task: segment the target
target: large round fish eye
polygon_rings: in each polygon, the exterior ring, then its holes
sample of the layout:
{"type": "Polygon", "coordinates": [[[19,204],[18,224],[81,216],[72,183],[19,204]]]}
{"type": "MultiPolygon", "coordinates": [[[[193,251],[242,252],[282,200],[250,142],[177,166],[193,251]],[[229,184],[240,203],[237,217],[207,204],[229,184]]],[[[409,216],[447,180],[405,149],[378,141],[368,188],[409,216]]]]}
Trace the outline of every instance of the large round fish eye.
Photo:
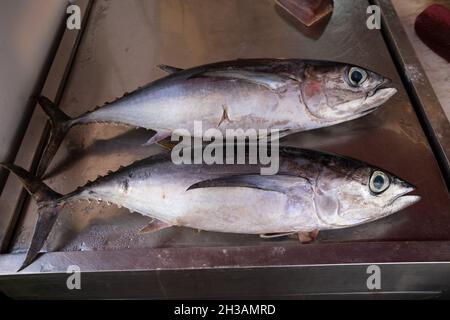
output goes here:
{"type": "Polygon", "coordinates": [[[359,86],[366,80],[368,75],[366,71],[360,68],[356,67],[352,67],[349,69],[348,76],[349,82],[354,86],[359,86]]]}
{"type": "Polygon", "coordinates": [[[369,187],[372,192],[376,194],[379,194],[383,192],[388,188],[390,184],[390,180],[389,178],[384,172],[380,171],[374,171],[371,176],[370,179],[369,183],[369,187]]]}

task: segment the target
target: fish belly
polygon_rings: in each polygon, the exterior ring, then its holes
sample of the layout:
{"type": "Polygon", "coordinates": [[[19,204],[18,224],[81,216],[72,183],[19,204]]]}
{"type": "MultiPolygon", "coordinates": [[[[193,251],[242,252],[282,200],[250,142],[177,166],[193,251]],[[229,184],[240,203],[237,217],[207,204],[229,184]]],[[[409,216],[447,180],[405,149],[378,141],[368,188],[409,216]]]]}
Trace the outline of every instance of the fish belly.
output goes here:
{"type": "Polygon", "coordinates": [[[309,231],[315,228],[314,218],[311,214],[311,203],[296,203],[286,195],[278,192],[243,187],[225,188],[217,187],[191,190],[183,196],[185,205],[179,208],[180,216],[179,221],[181,225],[204,230],[235,233],[259,234],[300,231],[309,231]]]}
{"type": "MultiPolygon", "coordinates": [[[[223,232],[255,234],[314,230],[317,226],[311,194],[297,195],[293,197],[280,192],[243,187],[213,187],[188,190],[190,186],[200,181],[223,176],[223,172],[218,173],[206,172],[212,168],[204,165],[205,170],[199,170],[193,165],[175,169],[175,165],[169,165],[155,168],[144,178],[137,178],[126,183],[126,191],[120,186],[124,184],[119,181],[116,188],[112,184],[95,190],[99,195],[107,200],[126,207],[131,210],[160,220],[172,225],[185,226],[198,229],[223,232]]],[[[230,166],[221,166],[231,168],[228,174],[236,174],[230,166]]]]}

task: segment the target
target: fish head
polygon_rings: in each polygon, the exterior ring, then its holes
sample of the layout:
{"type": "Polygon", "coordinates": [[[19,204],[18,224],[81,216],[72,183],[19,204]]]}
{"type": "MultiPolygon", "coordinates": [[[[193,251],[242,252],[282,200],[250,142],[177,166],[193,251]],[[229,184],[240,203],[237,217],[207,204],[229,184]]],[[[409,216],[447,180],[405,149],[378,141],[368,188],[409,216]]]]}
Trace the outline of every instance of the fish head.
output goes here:
{"type": "Polygon", "coordinates": [[[366,165],[351,166],[346,166],[332,166],[324,170],[317,179],[315,191],[314,203],[319,220],[331,229],[348,227],[380,219],[399,211],[419,201],[421,196],[413,195],[409,195],[416,187],[390,173],[383,170],[366,165]]]}
{"type": "Polygon", "coordinates": [[[342,64],[330,64],[310,64],[306,66],[303,72],[303,78],[301,90],[303,101],[312,118],[325,123],[338,123],[358,118],[371,112],[384,103],[398,91],[394,88],[389,86],[390,80],[373,72],[357,66],[342,64]]]}

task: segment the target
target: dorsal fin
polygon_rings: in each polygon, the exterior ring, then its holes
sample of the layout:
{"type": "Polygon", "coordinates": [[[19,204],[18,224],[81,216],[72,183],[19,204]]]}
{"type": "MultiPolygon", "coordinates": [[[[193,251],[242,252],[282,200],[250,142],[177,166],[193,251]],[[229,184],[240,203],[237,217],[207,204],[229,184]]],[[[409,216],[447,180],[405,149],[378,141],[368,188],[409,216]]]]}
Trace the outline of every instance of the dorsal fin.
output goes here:
{"type": "Polygon", "coordinates": [[[179,72],[179,71],[183,71],[183,69],[167,65],[161,64],[157,66],[159,67],[158,68],[165,72],[169,74],[173,74],[179,72]]]}
{"type": "Polygon", "coordinates": [[[206,180],[196,183],[190,186],[187,191],[200,188],[223,187],[242,187],[251,188],[288,194],[292,188],[300,187],[303,188],[311,188],[310,183],[308,179],[300,176],[280,175],[268,176],[247,174],[249,175],[230,176],[222,177],[214,179],[206,180]]]}

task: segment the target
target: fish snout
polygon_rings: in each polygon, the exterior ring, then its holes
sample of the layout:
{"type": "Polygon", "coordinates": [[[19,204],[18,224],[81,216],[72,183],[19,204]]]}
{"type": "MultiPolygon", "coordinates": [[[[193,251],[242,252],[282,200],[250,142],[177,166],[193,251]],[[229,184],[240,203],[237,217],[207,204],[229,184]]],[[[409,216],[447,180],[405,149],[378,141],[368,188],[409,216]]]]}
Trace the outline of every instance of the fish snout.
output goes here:
{"type": "Polygon", "coordinates": [[[392,213],[399,211],[416,203],[422,199],[419,195],[403,195],[398,197],[390,204],[391,212],[392,213]]]}
{"type": "Polygon", "coordinates": [[[392,206],[396,206],[405,204],[410,203],[406,206],[408,206],[415,203],[420,200],[420,196],[416,195],[410,195],[410,193],[416,190],[416,186],[415,186],[408,182],[403,180],[397,179],[398,180],[394,183],[396,184],[395,189],[395,193],[397,193],[390,202],[391,207],[392,206]]]}
{"type": "Polygon", "coordinates": [[[392,80],[389,78],[384,78],[384,79],[378,87],[377,89],[380,88],[388,88],[388,86],[392,84],[392,80]]]}
{"type": "Polygon", "coordinates": [[[377,93],[379,90],[386,89],[394,89],[395,91],[391,96],[397,92],[397,90],[393,87],[391,86],[392,82],[392,80],[388,78],[383,78],[383,82],[382,80],[375,88],[368,92],[368,97],[370,97],[377,93]]]}
{"type": "Polygon", "coordinates": [[[380,106],[386,102],[394,95],[397,93],[397,89],[393,87],[389,87],[385,88],[380,88],[373,93],[372,95],[368,94],[362,107],[359,113],[364,115],[369,113],[373,111],[380,106]]]}

